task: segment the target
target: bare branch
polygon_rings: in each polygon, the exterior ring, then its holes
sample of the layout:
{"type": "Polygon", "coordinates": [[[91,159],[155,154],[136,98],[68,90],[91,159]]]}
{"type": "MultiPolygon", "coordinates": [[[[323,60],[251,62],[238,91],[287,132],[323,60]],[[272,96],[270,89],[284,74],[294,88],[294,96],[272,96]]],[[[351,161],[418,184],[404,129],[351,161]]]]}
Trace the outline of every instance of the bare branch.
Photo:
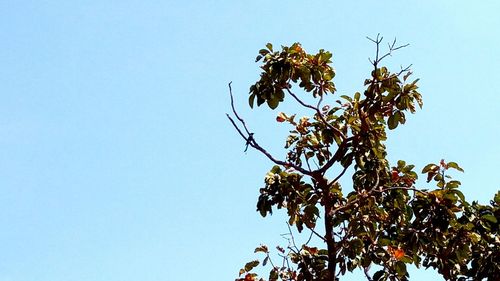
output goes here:
{"type": "Polygon", "coordinates": [[[409,46],[409,44],[404,44],[406,45],[402,45],[397,47],[391,46],[388,53],[387,53],[381,57],[379,58],[377,63],[378,63],[384,59],[384,58],[393,54],[391,53],[399,49],[409,46]]]}
{"type": "MultiPolygon", "coordinates": [[[[228,85],[229,89],[231,105],[232,110],[237,119],[241,122],[247,134],[249,135],[251,134],[247,127],[245,122],[238,114],[235,108],[234,104],[234,100],[232,92],[232,86],[231,88],[232,80],[228,85]]],[[[234,126],[234,121],[233,124],[234,126]]]]}
{"type": "Polygon", "coordinates": [[[311,231],[311,234],[310,234],[308,239],[305,243],[305,245],[308,245],[311,240],[314,233],[314,231],[311,231]]]}
{"type": "Polygon", "coordinates": [[[314,234],[323,241],[326,242],[326,238],[323,236],[322,236],[317,232],[316,232],[314,228],[310,228],[306,226],[310,231],[311,229],[311,233],[314,234]]]}
{"type": "Polygon", "coordinates": [[[338,176],[333,180],[332,180],[330,184],[328,184],[329,188],[336,183],[337,183],[337,182],[344,174],[351,165],[351,164],[347,165],[346,165],[338,176]]]}
{"type": "Polygon", "coordinates": [[[318,111],[323,100],[323,95],[324,94],[320,95],[320,97],[316,107],[316,108],[318,111]]]}
{"type": "Polygon", "coordinates": [[[376,40],[369,37],[366,37],[367,39],[376,44],[376,51],[375,58],[373,61],[369,59],[370,63],[373,65],[375,70],[378,68],[378,64],[385,58],[388,56],[391,56],[393,52],[402,48],[409,46],[409,44],[408,44],[397,46],[396,45],[397,40],[395,38],[392,43],[393,44],[389,43],[388,44],[389,51],[385,54],[381,56],[380,55],[380,45],[383,40],[383,37],[380,37],[380,34],[377,34],[376,40]]]}
{"type": "Polygon", "coordinates": [[[290,167],[305,175],[313,176],[313,172],[307,170],[299,166],[292,163],[279,160],[272,156],[269,152],[259,145],[246,125],[244,119],[239,116],[234,106],[234,99],[232,94],[231,83],[229,83],[229,87],[231,100],[231,104],[232,110],[237,119],[240,121],[244,128],[247,134],[246,136],[238,126],[234,120],[229,114],[226,114],[227,117],[243,139],[245,140],[247,144],[256,149],[265,155],[269,159],[276,164],[289,168],[290,167]]]}
{"type": "Polygon", "coordinates": [[[290,225],[287,221],[287,225],[289,232],[289,234],[291,238],[288,240],[290,241],[292,246],[295,248],[296,252],[299,252],[300,250],[296,245],[295,241],[294,236],[291,229],[290,225]]]}
{"type": "MultiPolygon", "coordinates": [[[[311,234],[314,234],[319,238],[325,242],[326,242],[326,238],[318,233],[319,232],[316,232],[314,228],[308,227],[306,224],[306,226],[310,231],[311,229],[311,234]]],[[[300,216],[300,214],[297,210],[294,214],[300,216]]],[[[304,243],[307,244],[308,244],[309,240],[311,239],[309,238],[308,242],[304,243]]],[[[287,223],[289,227],[291,226],[287,223]]],[[[298,195],[298,192],[297,193],[298,195]]]]}
{"type": "Polygon", "coordinates": [[[373,281],[373,280],[369,274],[369,267],[364,267],[364,268],[363,270],[365,275],[369,281],[373,281]]]}
{"type": "MultiPolygon", "coordinates": [[[[233,125],[234,127],[238,132],[244,140],[248,142],[248,136],[247,138],[236,124],[234,120],[230,117],[230,115],[226,113],[227,118],[228,118],[233,125]]],[[[253,144],[251,143],[250,144],[253,148],[253,144]]]]}

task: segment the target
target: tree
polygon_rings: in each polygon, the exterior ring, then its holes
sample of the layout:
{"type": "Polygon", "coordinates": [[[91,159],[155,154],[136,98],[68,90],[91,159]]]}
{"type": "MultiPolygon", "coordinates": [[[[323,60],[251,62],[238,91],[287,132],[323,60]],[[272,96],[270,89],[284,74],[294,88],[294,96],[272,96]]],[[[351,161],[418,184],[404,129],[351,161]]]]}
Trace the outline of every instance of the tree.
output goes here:
{"type": "MultiPolygon", "coordinates": [[[[262,265],[270,267],[268,280],[337,280],[348,271],[363,270],[368,280],[409,280],[407,264],[435,269],[447,280],[500,280],[500,240],[499,231],[500,209],[500,191],[487,206],[476,202],[468,203],[459,189],[460,182],[451,178],[450,170],[463,171],[457,163],[442,160],[438,163],[426,165],[422,170],[428,184],[435,183],[435,187],[419,188],[415,184],[418,176],[414,166],[401,160],[391,165],[387,159],[385,143],[387,130],[393,130],[406,122],[407,113],[415,113],[417,106],[422,108],[422,99],[417,86],[418,79],[412,80],[410,66],[393,73],[381,63],[395,51],[406,46],[396,46],[396,40],[389,44],[387,53],[381,53],[382,37],[372,40],[376,48],[375,57],[371,62],[373,69],[364,83],[364,91],[350,96],[335,96],[336,89],[333,80],[335,73],[331,65],[332,54],[324,49],[315,54],[307,54],[299,43],[275,51],[271,43],[259,51],[256,62],[262,61],[260,80],[250,87],[249,107],[266,105],[275,110],[288,95],[302,108],[310,111],[311,117],[279,112],[275,121],[291,126],[290,134],[285,138],[287,153],[284,159],[277,158],[261,146],[235,108],[230,84],[232,114],[227,116],[234,127],[248,145],[265,155],[274,165],[266,175],[257,204],[257,210],[264,217],[277,209],[285,209],[289,218],[288,223],[300,233],[309,232],[321,242],[314,247],[309,241],[299,246],[291,235],[292,244],[285,248],[277,247],[278,254],[283,258],[283,267],[273,263],[270,249],[263,244],[254,250],[263,255],[262,265]],[[339,181],[349,169],[352,173],[352,191],[345,195],[339,181]],[[335,104],[323,105],[325,97],[336,97],[335,104]],[[316,228],[322,222],[325,232],[320,234],[316,228]],[[306,98],[315,100],[314,104],[306,103],[306,98]]],[[[263,280],[253,270],[261,261],[257,260],[247,263],[240,271],[239,280],[263,280]]]]}

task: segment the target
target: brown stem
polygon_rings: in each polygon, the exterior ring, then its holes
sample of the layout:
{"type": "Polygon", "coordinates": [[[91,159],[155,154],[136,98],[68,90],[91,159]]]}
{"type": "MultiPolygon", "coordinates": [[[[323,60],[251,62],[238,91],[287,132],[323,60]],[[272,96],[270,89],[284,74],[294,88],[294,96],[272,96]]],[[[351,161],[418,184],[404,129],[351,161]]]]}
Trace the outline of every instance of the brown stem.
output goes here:
{"type": "Polygon", "coordinates": [[[322,177],[317,179],[318,185],[323,191],[323,198],[325,214],[325,236],[327,245],[328,255],[328,264],[329,280],[334,281],[336,274],[336,269],[337,259],[336,261],[337,252],[336,245],[334,237],[334,230],[333,221],[332,204],[330,196],[330,191],[329,186],[326,180],[322,177]]]}
{"type": "Polygon", "coordinates": [[[344,139],[333,156],[329,159],[327,163],[318,170],[315,172],[322,174],[326,172],[335,162],[339,162],[345,155],[347,153],[348,143],[355,138],[355,136],[351,136],[351,137],[344,139]]]}
{"type": "Polygon", "coordinates": [[[279,160],[275,158],[267,151],[263,148],[256,142],[254,137],[251,138],[246,136],[245,135],[236,124],[234,120],[228,115],[230,114],[226,114],[226,115],[235,128],[242,137],[243,139],[249,143],[249,145],[256,149],[262,153],[266,156],[273,162],[278,165],[280,165],[286,167],[290,167],[306,175],[312,176],[313,173],[303,168],[292,163],[279,160]]]}

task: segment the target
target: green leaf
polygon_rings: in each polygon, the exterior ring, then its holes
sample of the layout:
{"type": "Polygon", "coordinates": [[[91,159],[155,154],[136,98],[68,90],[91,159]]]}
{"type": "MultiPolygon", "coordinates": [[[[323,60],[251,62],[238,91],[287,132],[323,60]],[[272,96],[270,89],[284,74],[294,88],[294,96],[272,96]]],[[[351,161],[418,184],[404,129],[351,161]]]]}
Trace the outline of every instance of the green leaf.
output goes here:
{"type": "Polygon", "coordinates": [[[438,169],[439,167],[437,165],[433,164],[429,164],[427,165],[423,168],[422,173],[426,173],[430,171],[434,171],[438,169]]]}
{"type": "Polygon", "coordinates": [[[388,128],[391,130],[395,129],[398,126],[399,122],[399,121],[396,116],[398,115],[395,114],[393,115],[391,115],[388,119],[387,124],[388,122],[388,128]]]}
{"type": "Polygon", "coordinates": [[[456,190],[456,189],[451,192],[453,192],[460,198],[463,203],[465,200],[464,194],[459,190],[456,190]]]}
{"type": "Polygon", "coordinates": [[[266,46],[272,53],[273,50],[273,45],[271,43],[267,43],[266,46]]]}
{"type": "Polygon", "coordinates": [[[446,184],[446,188],[452,189],[457,188],[461,185],[460,181],[452,180],[454,181],[451,181],[446,184]]]}
{"type": "Polygon", "coordinates": [[[438,187],[443,188],[444,186],[444,181],[442,181],[440,180],[437,184],[438,187]]]}
{"type": "Polygon", "coordinates": [[[456,194],[452,193],[445,193],[443,197],[444,198],[450,200],[454,204],[457,200],[456,194]]]}
{"type": "Polygon", "coordinates": [[[413,262],[412,258],[408,257],[409,256],[405,256],[401,258],[401,261],[405,263],[411,263],[413,262]]]}
{"type": "Polygon", "coordinates": [[[379,239],[377,244],[381,246],[386,246],[391,244],[391,240],[386,238],[381,238],[379,239]]]}
{"type": "Polygon", "coordinates": [[[346,95],[341,95],[340,97],[350,102],[352,102],[352,98],[346,95]]]}
{"type": "Polygon", "coordinates": [[[404,173],[408,173],[416,166],[412,165],[407,165],[409,166],[405,166],[402,170],[404,173]]]}
{"type": "Polygon", "coordinates": [[[253,108],[254,100],[256,95],[254,94],[256,93],[252,93],[249,97],[249,105],[252,109],[253,108]]]}
{"type": "Polygon", "coordinates": [[[278,280],[279,274],[278,276],[278,272],[276,268],[272,269],[274,270],[271,270],[269,277],[269,281],[274,281],[278,280]]]}
{"type": "Polygon", "coordinates": [[[394,113],[397,114],[399,116],[398,119],[400,124],[405,124],[406,120],[404,112],[400,111],[398,111],[394,113]]]}
{"type": "Polygon", "coordinates": [[[449,162],[447,163],[448,167],[449,168],[453,168],[459,171],[464,172],[464,170],[460,167],[459,166],[457,163],[453,162],[449,162]]]}
{"type": "Polygon", "coordinates": [[[249,262],[245,264],[244,268],[246,272],[248,272],[252,270],[254,268],[259,265],[260,262],[258,260],[254,260],[254,261],[249,262]]]}
{"type": "Polygon", "coordinates": [[[494,215],[488,214],[484,214],[486,215],[482,215],[481,217],[486,220],[488,221],[496,224],[498,222],[496,217],[494,215]]]}
{"type": "Polygon", "coordinates": [[[259,50],[259,54],[260,54],[264,56],[268,54],[269,54],[269,50],[265,49],[261,49],[259,50]]]}
{"type": "Polygon", "coordinates": [[[319,210],[316,206],[312,205],[308,205],[306,208],[305,206],[304,213],[307,215],[312,217],[314,215],[317,217],[319,217],[319,210]]]}
{"type": "Polygon", "coordinates": [[[378,281],[382,280],[382,278],[384,274],[384,270],[380,270],[376,272],[373,276],[373,281],[378,281]]]}
{"type": "Polygon", "coordinates": [[[474,242],[472,243],[477,243],[481,240],[481,236],[477,233],[473,232],[469,234],[469,238],[474,242]]]}
{"type": "Polygon", "coordinates": [[[406,268],[406,264],[404,262],[400,261],[399,260],[396,264],[395,269],[398,275],[401,276],[405,276],[407,272],[406,268]]]}
{"type": "Polygon", "coordinates": [[[278,107],[279,103],[279,99],[278,98],[274,98],[272,99],[268,99],[267,102],[268,106],[272,109],[276,109],[278,107]]]}

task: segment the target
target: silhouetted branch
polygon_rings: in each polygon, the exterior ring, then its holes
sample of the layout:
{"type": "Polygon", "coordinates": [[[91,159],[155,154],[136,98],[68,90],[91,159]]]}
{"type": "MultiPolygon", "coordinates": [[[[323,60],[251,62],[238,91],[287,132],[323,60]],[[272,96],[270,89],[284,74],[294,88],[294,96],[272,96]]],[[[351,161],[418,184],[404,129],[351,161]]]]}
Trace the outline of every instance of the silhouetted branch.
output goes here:
{"type": "Polygon", "coordinates": [[[329,185],[328,183],[329,189],[333,184],[337,183],[338,180],[344,175],[347,170],[351,165],[351,164],[347,165],[346,165],[338,176],[331,181],[329,185]]]}
{"type": "Polygon", "coordinates": [[[313,172],[307,170],[299,166],[292,163],[279,160],[272,156],[269,152],[259,145],[253,136],[253,133],[250,132],[243,118],[240,117],[237,112],[234,105],[234,100],[231,87],[231,81],[229,84],[229,89],[231,100],[231,105],[233,113],[243,126],[245,130],[246,134],[240,129],[234,120],[230,115],[226,113],[227,118],[229,119],[233,126],[241,136],[246,142],[246,144],[256,149],[265,155],[269,159],[276,164],[289,168],[291,167],[297,171],[302,173],[306,175],[312,176],[313,172]]]}
{"type": "MultiPolygon", "coordinates": [[[[366,37],[367,39],[376,44],[376,51],[375,60],[373,60],[373,61],[369,59],[370,63],[374,66],[375,70],[378,68],[378,64],[385,58],[392,55],[392,52],[408,46],[410,45],[408,44],[397,46],[396,45],[397,39],[396,41],[396,37],[393,42],[388,44],[389,51],[385,54],[381,56],[380,55],[380,45],[383,40],[383,37],[380,37],[380,34],[377,34],[376,40],[369,37],[366,37]]],[[[403,70],[401,73],[404,72],[403,70]]],[[[409,68],[408,66],[407,69],[409,68]]]]}
{"type": "Polygon", "coordinates": [[[351,137],[344,139],[333,156],[329,159],[325,165],[315,172],[317,172],[321,174],[325,173],[333,164],[339,161],[344,157],[348,147],[348,143],[354,139],[355,139],[355,136],[351,136],[351,137]]]}
{"type": "MultiPolygon", "coordinates": [[[[241,122],[247,134],[249,135],[251,134],[247,127],[245,122],[238,114],[235,108],[234,104],[234,100],[232,92],[232,86],[231,88],[232,80],[228,85],[230,93],[230,97],[231,105],[232,110],[237,119],[241,122]]],[[[233,123],[234,125],[234,122],[233,123]]]]}
{"type": "Polygon", "coordinates": [[[365,275],[368,280],[369,281],[373,281],[373,280],[369,274],[369,269],[368,267],[364,267],[364,268],[363,270],[365,275]]]}

